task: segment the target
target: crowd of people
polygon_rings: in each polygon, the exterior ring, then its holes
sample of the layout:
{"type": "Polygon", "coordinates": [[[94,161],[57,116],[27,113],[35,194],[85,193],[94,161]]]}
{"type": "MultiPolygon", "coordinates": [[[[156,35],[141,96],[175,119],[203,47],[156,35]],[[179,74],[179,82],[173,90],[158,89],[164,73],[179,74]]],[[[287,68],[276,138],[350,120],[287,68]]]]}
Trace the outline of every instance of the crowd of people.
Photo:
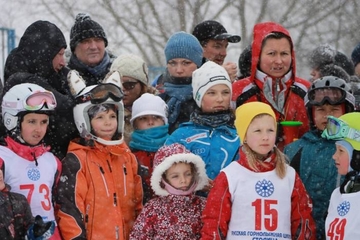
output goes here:
{"type": "Polygon", "coordinates": [[[356,95],[360,72],[360,44],[355,47],[350,57],[326,44],[321,44],[309,54],[309,72],[312,78],[307,80],[297,77],[294,44],[290,34],[284,26],[274,22],[255,23],[252,43],[240,54],[238,63],[226,61],[228,43],[235,44],[242,40],[239,35],[229,33],[221,23],[208,19],[196,25],[191,34],[181,31],[172,33],[164,47],[166,71],[154,79],[149,79],[147,63],[138,55],[131,53],[115,56],[106,49],[109,43],[104,28],[87,14],[78,13],[70,32],[70,59],[65,60],[66,40],[60,29],[53,23],[46,21],[36,21],[27,28],[18,45],[5,60],[4,84],[0,97],[1,108],[0,135],[0,239],[118,239],[123,240],[178,239],[280,239],[315,240],[356,239],[360,238],[360,216],[356,213],[360,190],[360,115],[356,95]]]}

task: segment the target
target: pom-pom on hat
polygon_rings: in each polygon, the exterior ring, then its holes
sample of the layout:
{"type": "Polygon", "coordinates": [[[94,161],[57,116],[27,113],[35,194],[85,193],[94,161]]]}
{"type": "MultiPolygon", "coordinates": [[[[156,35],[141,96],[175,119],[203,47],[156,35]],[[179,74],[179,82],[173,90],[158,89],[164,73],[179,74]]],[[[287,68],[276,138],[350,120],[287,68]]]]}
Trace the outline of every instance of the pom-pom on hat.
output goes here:
{"type": "Polygon", "coordinates": [[[70,34],[70,47],[72,52],[74,52],[75,48],[79,42],[80,42],[85,39],[90,38],[100,38],[104,39],[105,44],[105,48],[108,44],[108,42],[104,30],[100,24],[93,20],[91,18],[88,14],[83,13],[79,13],[75,18],[75,22],[71,29],[70,34]]]}
{"type": "Polygon", "coordinates": [[[132,108],[132,117],[130,121],[133,126],[133,121],[137,118],[141,116],[148,115],[154,115],[159,116],[163,118],[165,124],[169,123],[167,118],[168,112],[168,107],[164,100],[162,99],[158,96],[148,93],[143,93],[138,99],[134,101],[132,108]]]}
{"type": "Polygon", "coordinates": [[[192,35],[182,31],[181,32],[177,32],[172,35],[168,40],[165,47],[164,51],[166,59],[166,63],[173,59],[178,58],[183,58],[188,59],[195,63],[199,67],[201,66],[202,62],[203,55],[203,51],[202,47],[197,39],[192,35]]]}
{"type": "Polygon", "coordinates": [[[267,114],[273,117],[275,122],[274,123],[276,128],[276,117],[274,112],[270,106],[270,105],[260,102],[250,102],[244,104],[240,106],[236,109],[235,118],[235,126],[238,134],[241,140],[241,142],[244,142],[246,134],[248,127],[253,119],[258,115],[263,114],[267,114]]]}
{"type": "Polygon", "coordinates": [[[232,87],[231,83],[230,78],[226,70],[221,66],[212,61],[208,61],[203,64],[200,68],[194,71],[192,75],[192,79],[193,97],[199,107],[201,108],[202,99],[207,90],[213,86],[220,84],[224,84],[228,86],[232,93],[232,87]]]}
{"type": "Polygon", "coordinates": [[[163,182],[163,174],[175,163],[183,162],[186,163],[193,163],[196,169],[196,175],[195,181],[196,185],[193,190],[195,191],[203,189],[208,183],[208,178],[206,174],[205,168],[205,164],[201,157],[192,153],[188,150],[182,145],[177,143],[161,147],[156,153],[154,157],[154,161],[153,172],[151,178],[151,186],[157,196],[166,196],[170,194],[165,188],[165,186],[162,186],[163,182]]]}
{"type": "Polygon", "coordinates": [[[130,77],[135,79],[147,86],[149,85],[148,71],[148,67],[144,60],[138,56],[133,54],[122,54],[115,59],[111,66],[110,71],[116,70],[120,72],[124,77],[130,77]]]}

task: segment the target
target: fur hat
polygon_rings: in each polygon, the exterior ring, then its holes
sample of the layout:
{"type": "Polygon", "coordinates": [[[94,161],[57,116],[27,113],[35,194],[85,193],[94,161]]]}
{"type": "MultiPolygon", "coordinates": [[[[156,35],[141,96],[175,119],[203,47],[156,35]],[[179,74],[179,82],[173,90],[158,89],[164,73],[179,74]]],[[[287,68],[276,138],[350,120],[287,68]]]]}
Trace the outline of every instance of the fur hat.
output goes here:
{"type": "Polygon", "coordinates": [[[164,51],[166,59],[166,63],[171,60],[175,58],[183,58],[188,59],[195,63],[199,68],[202,63],[203,54],[203,50],[198,40],[192,35],[182,31],[174,34],[169,38],[166,44],[164,51]]]}
{"type": "Polygon", "coordinates": [[[111,66],[110,71],[116,70],[120,72],[122,76],[134,78],[142,83],[147,86],[149,85],[148,71],[148,67],[144,60],[136,55],[132,54],[122,54],[115,59],[111,66]]]}
{"type": "Polygon", "coordinates": [[[270,106],[270,105],[260,102],[250,102],[244,104],[240,106],[236,109],[235,126],[241,142],[244,142],[246,134],[248,127],[253,119],[258,115],[263,114],[268,114],[274,118],[275,124],[275,128],[276,126],[276,117],[274,112],[270,106]]]}
{"type": "Polygon", "coordinates": [[[103,39],[105,43],[105,48],[108,44],[108,42],[104,30],[100,24],[93,20],[91,18],[88,14],[83,13],[79,13],[75,18],[75,22],[71,29],[70,34],[70,47],[72,52],[74,52],[75,48],[79,42],[80,42],[85,39],[90,38],[101,38],[103,39]]]}
{"type": "Polygon", "coordinates": [[[237,35],[229,34],[223,25],[216,21],[212,20],[208,20],[202,22],[195,26],[195,27],[192,34],[201,42],[208,39],[218,39],[223,40],[221,39],[226,39],[231,43],[235,43],[240,42],[241,38],[239,35],[237,35]]]}
{"type": "Polygon", "coordinates": [[[197,184],[194,190],[195,191],[203,189],[208,183],[208,178],[206,174],[204,162],[201,157],[192,153],[186,149],[183,145],[176,143],[170,145],[161,147],[156,153],[154,157],[154,169],[151,178],[151,186],[156,195],[161,196],[166,196],[170,194],[163,185],[163,174],[175,163],[183,162],[188,163],[192,163],[195,165],[197,178],[194,180],[197,184]]]}
{"type": "Polygon", "coordinates": [[[232,93],[232,86],[229,75],[225,69],[221,66],[212,61],[208,61],[203,64],[200,68],[194,71],[192,75],[192,79],[193,97],[199,107],[201,108],[202,99],[206,91],[213,86],[220,84],[224,84],[228,86],[232,93]]]}
{"type": "Polygon", "coordinates": [[[168,122],[167,116],[168,112],[168,108],[166,102],[158,96],[148,93],[143,93],[138,99],[134,101],[132,108],[132,116],[130,120],[130,121],[133,126],[133,121],[137,118],[141,116],[148,115],[154,115],[159,116],[163,118],[165,124],[169,123],[168,122]]]}

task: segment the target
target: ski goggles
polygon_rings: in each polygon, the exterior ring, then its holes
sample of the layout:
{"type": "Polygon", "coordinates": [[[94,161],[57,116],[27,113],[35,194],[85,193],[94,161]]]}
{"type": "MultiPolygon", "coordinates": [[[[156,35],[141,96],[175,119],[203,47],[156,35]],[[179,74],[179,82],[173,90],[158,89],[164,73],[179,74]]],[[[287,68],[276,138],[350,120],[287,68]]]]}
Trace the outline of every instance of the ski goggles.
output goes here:
{"type": "Polygon", "coordinates": [[[310,104],[315,105],[323,105],[327,102],[331,105],[336,105],[340,104],[344,102],[347,96],[347,92],[338,88],[328,87],[324,88],[322,88],[310,90],[307,95],[310,104]]]}
{"type": "Polygon", "coordinates": [[[108,99],[109,98],[117,102],[121,101],[123,97],[123,93],[121,89],[117,86],[111,83],[106,83],[104,84],[100,84],[95,87],[88,92],[84,94],[79,96],[75,99],[77,104],[84,103],[89,101],[93,104],[97,104],[102,103],[108,99]]]}
{"type": "Polygon", "coordinates": [[[28,96],[25,100],[23,104],[24,109],[31,111],[35,111],[43,109],[44,110],[54,110],[57,105],[55,97],[53,93],[49,91],[37,91],[28,96]]]}
{"type": "Polygon", "coordinates": [[[336,118],[332,116],[328,116],[327,121],[327,125],[325,129],[322,134],[322,137],[325,138],[333,140],[340,140],[346,138],[357,141],[360,141],[360,131],[357,130],[348,126],[345,122],[340,119],[336,118]]]}

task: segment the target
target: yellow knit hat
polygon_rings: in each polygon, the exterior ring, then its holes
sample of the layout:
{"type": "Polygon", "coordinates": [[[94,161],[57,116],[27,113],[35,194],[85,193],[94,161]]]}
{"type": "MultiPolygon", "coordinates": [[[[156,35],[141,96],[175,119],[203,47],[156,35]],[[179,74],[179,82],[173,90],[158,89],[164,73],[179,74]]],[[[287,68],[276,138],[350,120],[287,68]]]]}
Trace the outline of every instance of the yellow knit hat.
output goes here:
{"type": "MultiPolygon", "coordinates": [[[[274,112],[270,106],[270,105],[260,102],[250,102],[242,105],[237,108],[236,111],[235,116],[236,114],[235,125],[236,129],[242,143],[244,141],[247,130],[249,125],[255,116],[262,114],[268,114],[274,118],[274,119],[276,123],[276,117],[274,112]]],[[[275,123],[275,127],[277,127],[276,125],[275,123]]]]}

